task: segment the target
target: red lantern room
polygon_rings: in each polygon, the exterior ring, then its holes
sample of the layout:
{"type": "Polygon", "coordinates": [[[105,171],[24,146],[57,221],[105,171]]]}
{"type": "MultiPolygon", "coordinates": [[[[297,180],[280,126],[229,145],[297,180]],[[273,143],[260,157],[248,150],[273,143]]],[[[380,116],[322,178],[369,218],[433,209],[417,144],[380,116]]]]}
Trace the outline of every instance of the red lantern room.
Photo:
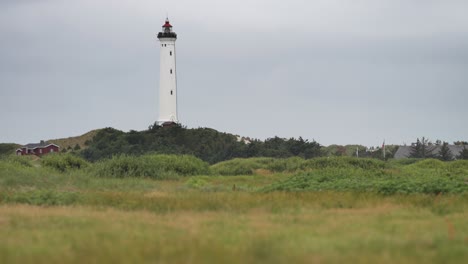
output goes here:
{"type": "Polygon", "coordinates": [[[162,32],[159,32],[158,37],[159,38],[177,38],[177,34],[172,31],[172,26],[169,21],[167,17],[165,23],[162,27],[162,32]]]}
{"type": "Polygon", "coordinates": [[[163,32],[168,33],[170,33],[172,30],[172,25],[170,24],[168,19],[166,19],[165,24],[162,26],[163,32]]]}

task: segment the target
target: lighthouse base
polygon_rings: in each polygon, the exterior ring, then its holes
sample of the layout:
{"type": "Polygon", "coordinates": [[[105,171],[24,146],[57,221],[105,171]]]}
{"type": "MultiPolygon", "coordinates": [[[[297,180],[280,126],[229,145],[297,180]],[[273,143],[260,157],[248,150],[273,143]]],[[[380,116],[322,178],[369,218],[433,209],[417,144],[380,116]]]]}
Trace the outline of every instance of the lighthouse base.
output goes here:
{"type": "Polygon", "coordinates": [[[159,125],[162,127],[173,127],[179,125],[175,122],[171,121],[163,121],[162,123],[161,121],[159,125]]]}

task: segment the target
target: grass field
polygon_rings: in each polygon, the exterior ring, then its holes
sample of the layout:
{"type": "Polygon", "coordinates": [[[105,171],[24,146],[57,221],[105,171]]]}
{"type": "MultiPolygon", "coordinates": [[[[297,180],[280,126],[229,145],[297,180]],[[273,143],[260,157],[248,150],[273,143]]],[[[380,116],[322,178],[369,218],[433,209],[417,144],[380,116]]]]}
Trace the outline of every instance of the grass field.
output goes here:
{"type": "MultiPolygon", "coordinates": [[[[130,159],[120,158],[101,164],[86,164],[68,157],[62,160],[32,161],[17,158],[0,161],[0,263],[287,263],[465,263],[468,258],[468,194],[464,186],[467,177],[465,163],[440,163],[436,161],[420,161],[413,164],[397,163],[393,164],[349,159],[307,161],[259,159],[237,160],[232,164],[218,164],[209,168],[187,157],[182,159],[188,163],[156,169],[145,163],[137,163],[145,169],[136,171],[141,176],[135,177],[121,172],[135,172],[130,159]],[[436,193],[430,188],[417,188],[410,184],[423,179],[446,184],[446,191],[436,193]],[[389,184],[397,191],[388,193],[369,187],[369,181],[375,184],[389,184]],[[115,165],[108,177],[103,176],[103,171],[110,163],[115,165]],[[186,173],[189,165],[200,169],[199,173],[186,173]],[[355,188],[343,189],[343,184],[354,183],[355,188]],[[234,172],[244,171],[247,175],[233,176],[234,172]],[[395,186],[392,179],[405,184],[395,186]],[[417,189],[408,193],[407,188],[417,189]],[[122,160],[122,165],[114,164],[122,160]]],[[[172,156],[158,157],[146,158],[156,164],[159,159],[180,159],[172,156]]]]}

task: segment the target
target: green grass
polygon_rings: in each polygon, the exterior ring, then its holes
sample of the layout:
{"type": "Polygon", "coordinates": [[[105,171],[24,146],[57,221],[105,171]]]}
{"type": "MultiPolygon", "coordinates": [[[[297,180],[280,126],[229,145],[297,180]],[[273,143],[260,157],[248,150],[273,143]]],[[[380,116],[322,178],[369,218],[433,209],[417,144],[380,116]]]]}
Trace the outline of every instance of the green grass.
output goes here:
{"type": "Polygon", "coordinates": [[[464,263],[468,257],[468,203],[467,181],[468,161],[443,162],[428,160],[406,163],[347,158],[298,159],[239,159],[210,166],[190,156],[144,156],[139,158],[122,156],[100,163],[72,166],[78,161],[68,155],[60,155],[37,161],[14,156],[0,161],[0,263],[314,263],[464,263]]]}

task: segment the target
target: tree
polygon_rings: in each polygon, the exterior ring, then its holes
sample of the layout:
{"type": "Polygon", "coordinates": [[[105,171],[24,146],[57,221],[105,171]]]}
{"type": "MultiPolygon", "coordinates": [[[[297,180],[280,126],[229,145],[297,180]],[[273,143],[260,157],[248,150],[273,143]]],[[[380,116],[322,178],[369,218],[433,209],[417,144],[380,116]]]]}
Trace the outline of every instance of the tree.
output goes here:
{"type": "Polygon", "coordinates": [[[347,152],[346,148],[343,146],[337,146],[335,152],[332,154],[335,156],[346,156],[347,152]]]}
{"type": "Polygon", "coordinates": [[[416,143],[413,143],[411,147],[411,151],[409,157],[412,158],[433,158],[434,156],[433,152],[435,148],[429,140],[423,137],[422,136],[422,140],[417,139],[416,143]]]}
{"type": "Polygon", "coordinates": [[[80,145],[78,144],[77,143],[73,149],[76,151],[81,149],[80,145]]]}
{"type": "Polygon", "coordinates": [[[459,159],[468,160],[468,150],[464,144],[463,150],[459,153],[459,156],[458,154],[457,159],[459,159]]]}
{"type": "Polygon", "coordinates": [[[438,156],[439,156],[438,158],[443,161],[448,161],[453,160],[453,155],[448,146],[448,143],[444,141],[439,151],[438,156]]]}

